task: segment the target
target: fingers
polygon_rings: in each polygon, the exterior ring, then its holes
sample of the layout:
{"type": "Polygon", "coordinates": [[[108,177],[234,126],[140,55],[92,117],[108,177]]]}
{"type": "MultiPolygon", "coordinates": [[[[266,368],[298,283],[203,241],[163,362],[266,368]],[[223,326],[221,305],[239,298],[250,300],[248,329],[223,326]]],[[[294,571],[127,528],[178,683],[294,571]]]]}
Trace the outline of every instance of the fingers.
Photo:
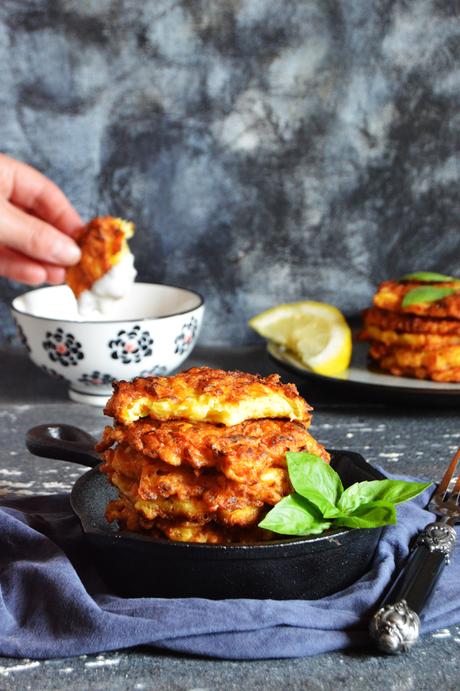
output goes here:
{"type": "Polygon", "coordinates": [[[46,283],[55,285],[63,283],[65,279],[65,269],[51,265],[35,262],[29,258],[6,247],[0,246],[0,275],[19,282],[34,286],[46,283]]]}
{"type": "Polygon", "coordinates": [[[78,262],[81,255],[80,249],[74,241],[64,233],[45,222],[30,215],[19,209],[3,199],[0,199],[0,243],[20,253],[38,261],[61,266],[69,266],[78,262]]]}
{"type": "Polygon", "coordinates": [[[81,255],[78,245],[67,235],[74,235],[83,224],[78,214],[60,189],[46,177],[31,167],[8,157],[0,153],[0,275],[31,285],[36,285],[46,282],[53,284],[62,283],[65,279],[65,268],[78,262],[81,255]]]}
{"type": "Polygon", "coordinates": [[[0,247],[0,275],[29,285],[38,285],[45,282],[47,277],[47,273],[45,267],[4,247],[0,247]]]}
{"type": "Polygon", "coordinates": [[[64,268],[56,266],[50,265],[44,265],[47,273],[46,283],[56,285],[64,283],[65,281],[66,272],[64,268]]]}
{"type": "Polygon", "coordinates": [[[1,171],[0,186],[0,191],[11,203],[29,211],[47,223],[70,235],[74,235],[78,229],[82,227],[83,223],[80,217],[65,195],[53,182],[36,170],[28,165],[0,154],[0,167],[1,171]]]}

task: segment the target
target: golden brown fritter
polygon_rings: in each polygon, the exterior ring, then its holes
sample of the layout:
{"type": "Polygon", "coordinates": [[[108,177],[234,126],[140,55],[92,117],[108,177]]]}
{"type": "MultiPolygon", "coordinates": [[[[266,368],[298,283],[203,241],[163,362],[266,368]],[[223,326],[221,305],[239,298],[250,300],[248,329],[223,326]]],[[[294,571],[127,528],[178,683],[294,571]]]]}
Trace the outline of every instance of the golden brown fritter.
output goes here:
{"type": "Polygon", "coordinates": [[[389,347],[373,342],[370,349],[370,356],[377,361],[379,366],[384,370],[388,371],[397,376],[408,376],[423,379],[430,379],[443,382],[460,382],[460,346],[452,346],[439,348],[431,350],[416,350],[407,348],[389,347]]]}
{"type": "Polygon", "coordinates": [[[117,521],[121,529],[157,538],[165,537],[170,540],[214,544],[264,541],[270,539],[273,534],[256,526],[245,528],[221,526],[213,522],[204,524],[183,520],[172,520],[158,519],[154,521],[150,521],[137,511],[126,497],[109,502],[106,511],[106,518],[109,522],[117,521]]]}
{"type": "Polygon", "coordinates": [[[236,481],[250,483],[255,482],[262,469],[272,466],[286,467],[285,453],[289,451],[307,451],[320,457],[329,463],[329,453],[308,432],[306,423],[277,419],[249,420],[231,427],[201,422],[192,423],[184,420],[175,420],[161,423],[150,419],[142,419],[128,426],[118,425],[114,428],[106,427],[101,441],[97,446],[97,450],[101,452],[111,447],[114,443],[125,443],[142,454],[174,466],[187,465],[196,469],[205,468],[216,468],[227,477],[236,481]]]}
{"type": "Polygon", "coordinates": [[[363,329],[357,338],[370,341],[370,355],[378,364],[380,368],[397,376],[404,376],[446,382],[458,382],[460,375],[460,280],[453,280],[448,282],[434,283],[406,280],[399,281],[391,280],[382,283],[378,288],[373,300],[374,306],[363,313],[363,329]],[[409,291],[421,287],[450,287],[458,292],[436,301],[403,306],[404,297],[409,291]]]}
{"type": "Polygon", "coordinates": [[[213,469],[198,472],[187,466],[175,467],[158,460],[151,459],[125,445],[119,445],[115,449],[104,452],[105,463],[101,469],[109,475],[112,483],[120,489],[146,517],[152,520],[157,516],[164,518],[183,518],[204,523],[215,518],[226,524],[246,525],[255,521],[260,513],[258,509],[265,504],[274,505],[284,496],[292,491],[286,468],[274,467],[262,469],[256,481],[251,484],[235,482],[213,469]],[[255,508],[251,511],[246,511],[251,507],[255,508]]]}
{"type": "Polygon", "coordinates": [[[286,418],[292,420],[309,420],[311,409],[300,395],[294,384],[283,384],[279,376],[275,374],[265,377],[237,371],[233,372],[203,367],[199,367],[168,377],[157,377],[137,378],[130,382],[122,381],[114,383],[114,392],[105,409],[105,414],[114,417],[118,423],[129,424],[143,417],[148,417],[162,421],[178,419],[184,419],[196,422],[212,422],[232,426],[249,419],[272,418],[286,418]]]}
{"type": "Polygon", "coordinates": [[[387,346],[393,346],[414,349],[429,349],[443,348],[447,346],[451,346],[460,345],[460,335],[429,334],[423,333],[408,333],[389,330],[383,330],[376,326],[368,325],[359,335],[360,340],[368,340],[375,341],[387,346]]]}
{"type": "Polygon", "coordinates": [[[443,282],[442,287],[454,288],[459,292],[432,303],[423,303],[413,304],[406,307],[402,307],[402,302],[405,295],[411,290],[422,286],[425,287],[432,285],[440,286],[440,283],[435,284],[415,282],[399,282],[395,280],[390,280],[382,283],[379,287],[373,299],[374,305],[379,308],[386,310],[405,314],[409,313],[432,318],[451,319],[460,319],[460,285],[460,281],[443,282]]]}
{"type": "Polygon", "coordinates": [[[122,219],[108,216],[93,218],[81,231],[76,239],[81,249],[82,254],[80,262],[76,265],[69,268],[66,273],[66,282],[77,298],[86,290],[91,289],[92,285],[113,267],[128,250],[126,240],[134,235],[134,225],[122,219]]]}
{"type": "Polygon", "coordinates": [[[193,484],[191,478],[178,478],[179,470],[172,470],[170,465],[170,475],[158,483],[151,475],[151,484],[147,475],[142,478],[143,484],[142,488],[137,482],[116,471],[110,474],[112,484],[120,490],[121,495],[129,499],[136,511],[146,519],[156,523],[157,519],[188,521],[203,525],[213,520],[223,526],[250,526],[258,522],[263,512],[263,502],[250,497],[231,495],[231,488],[220,487],[217,477],[204,479],[199,483],[193,484]],[[172,493],[173,489],[179,489],[180,495],[172,493]],[[148,499],[140,497],[141,492],[148,495],[148,499]]]}
{"type": "Polygon", "coordinates": [[[460,382],[460,368],[453,368],[441,370],[434,370],[423,367],[411,368],[413,367],[403,367],[395,363],[395,359],[391,356],[387,356],[378,362],[380,368],[385,371],[395,376],[407,377],[425,380],[429,380],[441,383],[456,383],[460,382]]]}
{"type": "Polygon", "coordinates": [[[220,526],[214,523],[204,525],[194,524],[191,522],[176,522],[160,520],[156,522],[156,526],[168,539],[178,541],[188,541],[212,544],[233,543],[250,543],[266,541],[273,537],[273,533],[254,526],[247,528],[241,528],[237,527],[231,528],[220,526]]]}
{"type": "Polygon", "coordinates": [[[365,328],[374,326],[384,331],[393,331],[405,333],[460,336],[460,320],[452,319],[441,319],[422,317],[410,314],[393,312],[375,307],[364,310],[363,317],[363,323],[365,328]]]}

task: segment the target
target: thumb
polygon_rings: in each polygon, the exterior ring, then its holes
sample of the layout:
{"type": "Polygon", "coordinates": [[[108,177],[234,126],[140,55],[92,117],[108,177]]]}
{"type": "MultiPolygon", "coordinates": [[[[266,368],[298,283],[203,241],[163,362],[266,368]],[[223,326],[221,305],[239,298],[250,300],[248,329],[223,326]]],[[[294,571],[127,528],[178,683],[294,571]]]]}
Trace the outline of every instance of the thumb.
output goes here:
{"type": "Polygon", "coordinates": [[[69,236],[43,221],[17,208],[4,199],[0,199],[0,243],[33,259],[62,266],[69,266],[77,263],[81,256],[80,248],[69,236]]]}

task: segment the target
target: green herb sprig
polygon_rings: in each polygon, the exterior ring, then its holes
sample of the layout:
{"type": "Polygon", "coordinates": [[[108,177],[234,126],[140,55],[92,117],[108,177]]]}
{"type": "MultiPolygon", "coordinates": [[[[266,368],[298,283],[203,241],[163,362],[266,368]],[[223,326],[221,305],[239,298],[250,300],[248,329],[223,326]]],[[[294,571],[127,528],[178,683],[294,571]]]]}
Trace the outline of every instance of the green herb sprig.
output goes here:
{"type": "Polygon", "coordinates": [[[358,482],[344,490],[339,474],[318,456],[305,452],[288,452],[286,456],[289,476],[295,492],[284,498],[269,511],[258,526],[279,534],[302,536],[321,533],[331,527],[372,528],[396,523],[396,512],[395,505],[413,499],[432,484],[394,480],[382,480],[358,482]]]}
{"type": "Polygon", "coordinates": [[[455,277],[434,272],[418,272],[407,274],[401,278],[402,281],[413,281],[433,283],[438,282],[448,282],[456,280],[455,277]]]}
{"type": "Polygon", "coordinates": [[[421,286],[408,291],[405,295],[402,302],[402,308],[415,304],[426,303],[432,303],[459,292],[459,290],[451,287],[431,286],[421,286]]]}
{"type": "MultiPolygon", "coordinates": [[[[458,286],[428,285],[422,285],[408,291],[405,295],[402,301],[402,307],[404,308],[415,304],[432,303],[454,294],[460,292],[458,286]]],[[[430,283],[441,284],[459,280],[454,277],[434,272],[417,272],[404,275],[400,280],[401,282],[408,281],[415,281],[428,284],[430,283]]]]}

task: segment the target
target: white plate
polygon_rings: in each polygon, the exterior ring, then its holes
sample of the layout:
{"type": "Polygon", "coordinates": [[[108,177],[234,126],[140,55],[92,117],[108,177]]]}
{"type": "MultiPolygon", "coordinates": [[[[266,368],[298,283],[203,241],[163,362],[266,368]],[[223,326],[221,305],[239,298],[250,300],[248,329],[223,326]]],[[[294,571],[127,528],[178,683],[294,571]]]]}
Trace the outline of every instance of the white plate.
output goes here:
{"type": "Polygon", "coordinates": [[[364,342],[354,342],[352,360],[349,369],[340,375],[328,376],[315,373],[307,368],[293,353],[269,341],[267,348],[270,355],[278,362],[312,380],[356,387],[372,389],[392,389],[396,392],[430,394],[436,399],[440,397],[460,397],[460,383],[442,383],[396,376],[371,370],[368,366],[368,344],[364,342]]]}

